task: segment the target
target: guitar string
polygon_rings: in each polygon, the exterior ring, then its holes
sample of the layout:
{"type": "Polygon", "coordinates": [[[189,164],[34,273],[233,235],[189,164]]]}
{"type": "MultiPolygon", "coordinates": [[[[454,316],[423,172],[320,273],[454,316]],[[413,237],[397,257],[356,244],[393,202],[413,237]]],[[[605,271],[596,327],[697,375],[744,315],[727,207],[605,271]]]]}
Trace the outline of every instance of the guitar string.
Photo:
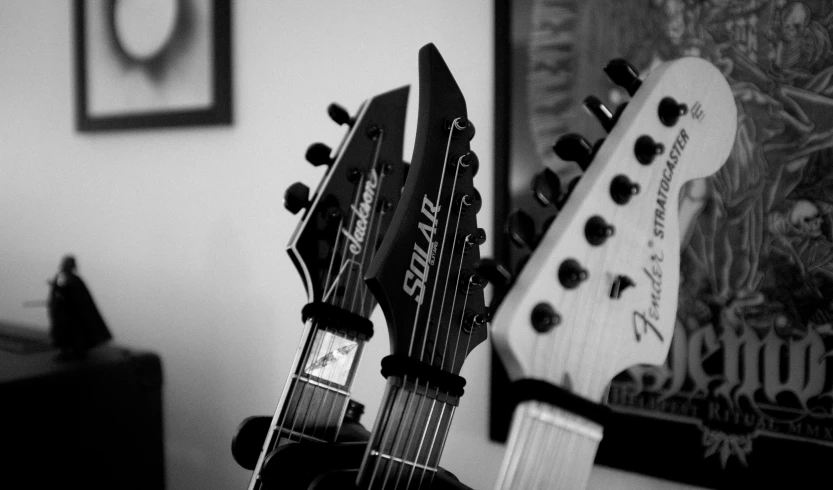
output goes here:
{"type": "MultiPolygon", "coordinates": [[[[433,239],[436,228],[438,215],[441,208],[440,203],[448,159],[453,133],[455,128],[462,129],[459,125],[460,117],[456,117],[452,122],[449,128],[446,147],[438,189],[432,221],[432,228],[428,243],[428,251],[429,257],[433,247],[433,239]]],[[[430,275],[430,265],[427,258],[426,261],[425,272],[423,280],[423,286],[420,291],[420,295],[417,301],[417,305],[414,323],[411,329],[411,339],[409,345],[408,354],[409,358],[413,354],[414,341],[416,337],[417,327],[420,312],[423,306],[425,291],[425,279],[430,275]]],[[[378,471],[378,466],[383,458],[377,456],[369,485],[371,489],[378,471]]],[[[407,386],[408,374],[403,377],[403,388],[407,386]]],[[[416,390],[419,385],[419,378],[417,377],[414,383],[416,390]]],[[[381,442],[383,449],[385,436],[381,442]]],[[[393,462],[393,455],[391,455],[391,465],[393,462]]],[[[399,431],[397,427],[396,433],[398,437],[399,431]]]]}
{"type": "MultiPolygon", "coordinates": [[[[459,340],[463,330],[464,315],[461,315],[461,322],[458,329],[456,342],[455,343],[454,354],[448,369],[452,369],[456,360],[459,344],[459,340]]],[[[468,279],[463,305],[461,311],[465,312],[470,292],[473,276],[468,279]]],[[[436,429],[429,447],[427,460],[429,461],[435,445],[439,428],[439,424],[436,429]]],[[[444,445],[450,428],[451,418],[450,417],[444,435],[441,441],[441,447],[438,453],[437,460],[442,456],[442,448],[444,445]]],[[[464,256],[461,254],[460,264],[456,281],[458,284],[462,269],[462,265],[464,256]]],[[[423,470],[418,487],[421,486],[426,470],[423,470]]],[[[452,311],[454,311],[454,305],[456,302],[456,294],[452,304],[452,311]]],[[[452,405],[452,415],[455,408],[452,405]]],[[[466,351],[469,349],[467,343],[466,351]]],[[[472,337],[470,333],[469,340],[472,337]]],[[[444,412],[445,406],[442,407],[444,412]]],[[[432,474],[431,479],[434,479],[432,474]]]]}
{"type": "MultiPolygon", "coordinates": [[[[454,231],[454,238],[450,253],[449,262],[453,260],[457,241],[456,238],[459,231],[460,218],[461,218],[467,195],[464,195],[461,200],[456,219],[454,231]]],[[[448,287],[450,277],[453,267],[448,267],[446,276],[438,318],[442,318],[448,287]]],[[[418,464],[420,455],[430,424],[426,424],[423,430],[414,460],[418,464]]],[[[454,284],[458,284],[462,270],[463,265],[464,253],[460,253],[460,264],[457,269],[457,275],[454,284]]],[[[446,335],[445,344],[443,348],[443,353],[447,353],[450,336],[450,332],[446,328],[446,335]]],[[[429,460],[431,452],[437,434],[436,430],[429,449],[428,457],[426,457],[426,467],[429,460]]],[[[408,486],[413,477],[416,466],[412,466],[408,479],[408,486]]],[[[429,416],[430,422],[430,415],[435,408],[436,398],[432,400],[429,416]]],[[[452,301],[451,310],[453,315],[457,295],[455,294],[452,301]]],[[[436,353],[436,348],[432,353],[430,364],[433,365],[436,353]]],[[[445,369],[444,364],[447,356],[444,355],[441,365],[441,369],[445,369]]],[[[450,217],[451,205],[450,205],[446,226],[450,217]]],[[[458,161],[458,170],[462,160],[462,156],[458,161]]],[[[455,175],[455,187],[456,185],[457,175],[455,175]]],[[[423,474],[428,470],[422,469],[423,474]]],[[[426,393],[428,389],[428,385],[426,383],[426,393]]],[[[437,332],[439,333],[440,329],[438,325],[437,332]]],[[[443,404],[443,412],[446,405],[443,404]]],[[[452,190],[452,200],[454,194],[452,190]]],[[[439,424],[435,429],[439,429],[439,424]]],[[[398,483],[399,477],[396,478],[398,483]]],[[[468,287],[466,292],[468,295],[468,287]]]]}
{"type": "MultiPolygon", "coordinates": [[[[302,380],[298,399],[292,419],[290,434],[295,433],[295,428],[298,422],[298,418],[301,417],[302,426],[301,433],[305,430],[306,424],[316,392],[316,386],[311,383],[312,374],[306,370],[310,359],[308,359],[303,363],[302,374],[306,374],[307,380],[302,380]],[[311,391],[306,410],[303,410],[303,417],[301,409],[308,386],[311,391]]],[[[315,354],[312,358],[313,362],[322,359],[322,348],[325,343],[325,334],[329,334],[329,345],[323,352],[331,352],[336,337],[325,328],[320,330],[316,329],[313,341],[316,346],[315,354]],[[320,337],[319,343],[314,341],[320,337]]],[[[347,256],[349,241],[345,239],[341,253],[341,264],[339,268],[339,273],[332,286],[333,292],[337,290],[342,280],[342,276],[345,266],[352,261],[347,256]]],[[[355,194],[353,206],[357,205],[361,196],[361,190],[364,186],[365,177],[363,174],[355,188],[355,194]]],[[[353,230],[356,219],[356,214],[352,212],[348,230],[353,230]]],[[[320,381],[328,387],[323,389],[326,393],[332,386],[323,376],[319,376],[320,381]]],[[[339,306],[343,308],[344,294],[342,300],[339,306]]],[[[352,270],[351,266],[348,270],[348,277],[352,270]]],[[[341,234],[343,229],[339,229],[336,233],[341,234]]],[[[302,438],[299,434],[299,443],[302,438]]]]}
{"type": "MultiPolygon", "coordinates": [[[[362,271],[366,262],[368,249],[373,249],[375,254],[375,243],[369,240],[376,221],[376,213],[385,177],[384,169],[379,168],[379,158],[383,142],[384,132],[380,130],[378,137],[375,143],[375,151],[369,166],[376,173],[377,177],[376,190],[372,201],[370,215],[368,219],[369,228],[365,230],[364,245],[361,254],[361,260],[355,263],[358,267],[356,288],[351,288],[352,283],[353,267],[350,268],[345,284],[348,293],[351,293],[350,307],[346,309],[347,294],[344,295],[341,307],[355,313],[361,313],[362,304],[359,304],[360,311],[355,311],[355,300],[360,296],[358,292],[367,287],[363,284],[362,271]]],[[[337,403],[328,401],[332,390],[327,390],[322,394],[322,399],[318,406],[314,420],[318,421],[323,407],[329,404],[328,416],[323,422],[325,437],[328,424],[337,403]]],[[[333,362],[330,376],[326,378],[328,386],[332,387],[334,383],[329,381],[338,368],[337,363],[333,362]]],[[[364,199],[364,192],[366,184],[358,189],[357,203],[364,199]]],[[[333,397],[337,398],[340,395],[349,399],[349,395],[345,395],[332,391],[333,397]]],[[[381,226],[381,214],[378,221],[377,231],[381,226]]],[[[356,343],[358,348],[358,339],[351,338],[356,343]]],[[[335,335],[331,333],[333,343],[335,340],[335,335]]],[[[335,421],[335,426],[338,427],[340,421],[335,421]]],[[[318,431],[313,428],[313,436],[318,431]]],[[[331,348],[327,355],[333,352],[331,348]]],[[[343,405],[348,404],[347,399],[343,405]]],[[[304,424],[302,432],[306,429],[304,424]]],[[[347,384],[341,385],[346,388],[347,384]]]]}
{"type": "MultiPolygon", "coordinates": [[[[419,361],[424,361],[426,347],[431,329],[432,312],[436,299],[437,288],[445,257],[444,251],[447,241],[451,214],[454,207],[454,200],[461,167],[462,157],[459,157],[455,168],[454,177],[448,200],[448,207],[438,257],[438,262],[436,268],[436,275],[429,302],[429,307],[425,322],[425,327],[419,357],[419,361]]],[[[408,434],[402,449],[402,458],[394,486],[398,485],[405,467],[404,463],[414,434],[414,427],[407,427],[408,434]]],[[[448,281],[453,267],[447,267],[446,280],[445,278],[440,310],[437,317],[435,341],[441,330],[442,314],[448,287],[448,281]]],[[[428,423],[436,405],[436,397],[431,402],[427,422],[421,436],[414,463],[418,463],[419,454],[430,424],[428,423]]],[[[458,125],[459,118],[456,118],[450,129],[448,144],[444,158],[443,173],[443,179],[449,160],[450,139],[454,129],[464,129],[458,125]]],[[[453,255],[456,244],[456,237],[459,230],[459,220],[463,207],[461,202],[456,223],[453,232],[452,248],[449,257],[449,261],[453,260],[453,255]]],[[[429,396],[430,382],[425,383],[425,395],[420,398],[415,417],[419,415],[424,401],[429,396]]],[[[442,181],[441,179],[440,195],[437,200],[438,207],[435,217],[439,214],[441,207],[442,181]]],[[[428,364],[433,365],[437,352],[436,345],[432,349],[431,360],[428,364]]],[[[432,231],[432,238],[429,242],[429,248],[433,250],[433,231],[436,227],[432,231]]],[[[417,379],[414,387],[419,390],[419,380],[417,379]]],[[[446,347],[449,333],[446,328],[446,347]]],[[[411,477],[416,466],[412,464],[411,477]]],[[[387,473],[384,480],[387,481],[387,473]]],[[[426,472],[427,468],[421,471],[426,472]]]]}
{"type": "MultiPolygon", "coordinates": [[[[428,472],[428,467],[435,445],[440,426],[442,425],[442,418],[445,412],[446,403],[443,403],[433,435],[429,446],[425,464],[421,470],[421,474],[418,487],[421,487],[426,472],[428,472]]],[[[469,166],[463,163],[463,156],[458,158],[455,170],[454,184],[449,202],[449,209],[447,214],[446,223],[440,255],[440,261],[444,256],[442,251],[446,242],[448,225],[450,219],[459,171],[461,167],[465,168],[469,166]]],[[[453,237],[452,247],[449,256],[449,261],[453,260],[455,250],[459,231],[460,219],[466,206],[471,205],[467,202],[468,194],[461,196],[453,237]]],[[[442,318],[449,282],[450,274],[453,267],[449,267],[446,276],[438,318],[442,318]]],[[[460,254],[460,261],[457,271],[457,276],[454,283],[456,286],[459,282],[463,266],[463,261],[465,257],[465,241],[460,254]]],[[[415,459],[415,463],[419,461],[419,456],[430,424],[426,424],[422,434],[415,459]]],[[[443,350],[444,355],[441,364],[441,369],[445,369],[445,362],[450,336],[451,338],[450,330],[446,329],[446,338],[443,350]]],[[[441,457],[442,451],[450,429],[451,417],[445,427],[444,433],[437,459],[441,457]]],[[[462,329],[465,316],[465,308],[466,304],[464,301],[460,323],[457,329],[457,344],[459,344],[459,338],[462,333],[462,329]]],[[[435,282],[431,300],[428,317],[430,321],[437,283],[435,282]]],[[[465,294],[465,301],[467,302],[471,284],[471,278],[469,278],[465,294]]],[[[412,466],[407,485],[409,488],[416,466],[412,466]]],[[[451,313],[453,317],[457,294],[452,298],[451,313]]],[[[453,370],[454,362],[457,354],[456,347],[451,364],[448,369],[453,370]]],[[[424,346],[427,339],[428,331],[430,327],[430,323],[426,327],[425,337],[423,344],[424,346]]],[[[433,364],[436,354],[436,349],[433,349],[430,365],[433,364]]],[[[431,412],[433,413],[437,399],[432,399],[431,412]]],[[[429,482],[429,486],[433,479],[436,472],[431,472],[431,476],[429,482]]],[[[464,129],[457,124],[457,119],[454,125],[457,129],[464,129]]],[[[440,327],[438,321],[437,332],[439,335],[440,327]]]]}
{"type": "MultiPolygon", "coordinates": [[[[342,264],[349,264],[346,278],[344,280],[345,291],[340,302],[339,307],[348,311],[355,313],[355,300],[361,287],[361,276],[360,272],[356,274],[359,281],[355,289],[351,288],[353,273],[356,268],[361,271],[364,265],[370,243],[366,240],[372,230],[379,197],[385,174],[377,169],[382,145],[384,140],[381,129],[374,143],[375,147],[369,167],[377,176],[376,190],[371,206],[371,213],[367,220],[370,226],[365,232],[365,240],[361,258],[358,262],[354,259],[347,259],[348,243],[345,239],[345,248],[342,258],[342,264]],[[350,307],[346,308],[349,300],[350,307]]],[[[337,362],[329,362],[329,375],[325,369],[319,377],[326,386],[315,411],[313,423],[323,425],[324,435],[323,439],[327,440],[327,429],[339,396],[346,397],[342,406],[347,404],[348,395],[337,393],[334,389],[346,388],[346,384],[341,385],[332,381],[333,376],[338,370],[337,362]],[[319,419],[323,408],[329,404],[328,416],[322,423],[319,419]],[[335,400],[329,401],[331,393],[335,400]]],[[[350,229],[354,231],[357,219],[355,210],[359,208],[359,204],[364,198],[364,191],[369,180],[364,174],[357,187],[355,201],[352,206],[353,214],[350,229]]],[[[334,351],[333,347],[338,336],[330,331],[330,344],[324,352],[326,356],[332,355],[334,351]]],[[[302,423],[301,432],[306,433],[306,424],[312,408],[313,399],[310,399],[310,406],[306,412],[302,423]]],[[[317,425],[312,430],[313,437],[317,432],[317,425]]],[[[352,338],[346,339],[357,343],[358,339],[352,338]]],[[[320,351],[315,359],[321,359],[320,351]]],[[[313,387],[313,397],[317,390],[313,387]]],[[[339,425],[337,420],[335,426],[339,425]]]]}
{"type": "MultiPolygon", "coordinates": [[[[432,228],[428,243],[428,249],[429,257],[433,246],[433,239],[436,228],[438,215],[441,208],[440,203],[448,158],[454,128],[458,126],[459,117],[454,119],[448,133],[447,144],[445,152],[440,181],[438,188],[437,198],[435,200],[435,208],[432,221],[432,228]]],[[[420,312],[424,302],[425,289],[424,284],[430,273],[430,264],[426,260],[426,268],[419,299],[418,298],[414,323],[411,329],[412,333],[408,351],[409,358],[413,352],[414,341],[416,337],[417,327],[420,312]]]]}
{"type": "MultiPolygon", "coordinates": [[[[320,407],[329,405],[329,409],[326,417],[324,420],[325,427],[329,424],[335,412],[336,403],[327,403],[327,398],[330,394],[330,391],[324,393],[324,398],[319,406],[319,413],[320,411],[320,407]]],[[[359,314],[366,318],[370,312],[365,313],[364,311],[366,306],[370,306],[360,301],[359,308],[359,314]]],[[[378,236],[379,229],[381,229],[381,222],[383,221],[385,212],[380,210],[380,215],[378,219],[377,233],[375,234],[378,236]]],[[[347,374],[348,378],[347,378],[344,386],[346,387],[351,383],[353,374],[353,366],[347,374]]],[[[359,275],[359,283],[357,286],[355,297],[359,295],[358,291],[366,288],[361,282],[361,275],[359,275]]],[[[353,339],[357,344],[355,356],[357,356],[359,347],[358,345],[359,339],[353,339]]],[[[340,418],[333,421],[336,426],[340,425],[340,418]]],[[[341,413],[348,402],[346,399],[341,411],[341,413]]],[[[370,260],[372,261],[375,251],[371,255],[370,260]]],[[[313,429],[313,435],[318,431],[313,429]]],[[[336,413],[337,418],[342,414],[336,413]]],[[[351,305],[351,312],[354,307],[355,306],[351,305]]],[[[373,226],[373,222],[371,222],[371,230],[373,226]]],[[[332,396],[338,396],[335,392],[332,396]]],[[[349,395],[342,395],[348,398],[349,398],[349,395]]]]}
{"type": "MultiPolygon", "coordinates": [[[[380,443],[373,467],[373,471],[367,489],[371,489],[381,466],[386,445],[385,442],[391,433],[388,429],[390,427],[397,405],[396,399],[400,397],[400,395],[404,395],[405,401],[404,406],[407,407],[410,401],[412,392],[405,389],[406,385],[403,380],[403,386],[397,389],[389,409],[388,418],[380,437],[380,443]]],[[[397,435],[399,426],[401,426],[407,413],[407,409],[403,409],[398,421],[396,430],[392,433],[397,435]]],[[[393,455],[395,451],[391,450],[389,453],[388,468],[394,464],[393,455]]],[[[387,482],[383,479],[382,484],[383,489],[387,482]]],[[[395,443],[395,437],[391,448],[395,443]]]]}
{"type": "MultiPolygon", "coordinates": [[[[554,430],[554,427],[548,424],[539,430],[541,431],[545,441],[543,449],[535,454],[536,462],[534,466],[532,477],[532,488],[545,488],[546,480],[542,479],[547,462],[551,457],[552,451],[557,451],[558,447],[551,448],[553,436],[549,433],[554,430]]],[[[539,406],[544,407],[543,402],[539,406]]]]}
{"type": "MultiPolygon", "coordinates": [[[[522,458],[522,463],[524,470],[520,472],[521,474],[521,479],[519,483],[519,488],[534,488],[534,481],[527,478],[532,476],[532,473],[529,468],[530,466],[534,467],[534,459],[533,455],[537,454],[541,432],[540,430],[531,431],[531,441],[528,440],[524,446],[524,451],[525,453],[522,458]]],[[[533,406],[536,411],[540,411],[540,403],[534,401],[533,406]]]]}
{"type": "Polygon", "coordinates": [[[519,417],[520,423],[518,438],[518,442],[511,454],[508,467],[507,472],[504,478],[504,484],[503,488],[508,489],[515,488],[514,480],[517,475],[517,468],[520,462],[521,452],[517,448],[523,448],[527,437],[527,431],[531,429],[531,420],[528,416],[528,404],[525,404],[520,407],[521,412],[519,417]]]}
{"type": "MultiPolygon", "coordinates": [[[[284,437],[283,433],[285,421],[292,402],[292,398],[298,382],[303,382],[296,377],[295,383],[290,383],[290,387],[286,388],[286,395],[282,397],[284,401],[276,409],[275,418],[279,419],[270,423],[270,428],[260,454],[255,468],[253,472],[249,488],[255,489],[261,488],[259,477],[263,462],[266,456],[279,444],[280,440],[284,437]],[[277,432],[277,437],[272,437],[275,432],[277,432]]],[[[312,346],[309,342],[309,337],[302,336],[299,342],[298,350],[303,348],[303,353],[299,362],[295,369],[303,369],[308,360],[309,352],[312,346]]],[[[332,268],[336,254],[332,254],[325,284],[325,291],[328,290],[326,286],[332,276],[332,268]]],[[[341,236],[339,231],[342,227],[343,221],[343,216],[338,223],[335,242],[333,248],[336,249],[341,236]]],[[[312,323],[309,332],[317,333],[317,324],[312,323]]]]}
{"type": "MultiPolygon", "coordinates": [[[[444,425],[444,429],[442,438],[438,449],[436,458],[437,464],[435,468],[439,466],[439,460],[443,452],[444,448],[451,426],[451,420],[453,420],[453,417],[456,410],[456,406],[452,406],[448,416],[448,420],[444,425]]],[[[437,472],[435,471],[429,473],[429,482],[428,487],[430,488],[432,485],[437,472]]],[[[420,488],[422,484],[422,480],[425,474],[423,470],[423,474],[420,480],[420,485],[416,488],[420,488]]]]}
{"type": "MultiPolygon", "coordinates": [[[[360,281],[364,278],[359,276],[360,283],[358,285],[357,290],[360,291],[363,297],[359,304],[359,313],[363,318],[368,318],[372,310],[373,298],[368,301],[364,297],[367,291],[367,286],[360,281]]],[[[375,245],[377,242],[382,226],[386,212],[383,208],[378,218],[378,225],[372,242],[369,241],[368,244],[374,247],[371,253],[370,260],[371,264],[375,256],[376,250],[375,245]]],[[[340,419],[343,418],[343,412],[346,410],[346,406],[349,401],[345,401],[341,411],[342,413],[336,413],[337,419],[333,422],[340,426],[340,419]]],[[[325,420],[325,425],[332,418],[334,413],[336,404],[333,403],[325,420]]],[[[354,374],[353,366],[348,374],[347,382],[352,384],[352,378],[354,374]]],[[[358,351],[359,347],[357,347],[357,352],[353,355],[358,356],[358,351]]],[[[381,188],[381,179],[379,185],[381,188]]],[[[373,225],[371,221],[371,230],[373,225]]]]}
{"type": "MultiPolygon", "coordinates": [[[[425,387],[425,394],[419,397],[419,401],[416,409],[414,413],[413,423],[410,424],[405,428],[407,435],[403,444],[401,461],[393,487],[397,488],[403,472],[405,468],[410,445],[415,432],[414,429],[420,425],[419,421],[423,405],[429,394],[430,386],[430,382],[426,382],[425,387]]],[[[433,402],[424,426],[427,427],[430,422],[430,418],[433,411],[433,402]]],[[[417,385],[416,390],[416,395],[419,396],[419,389],[417,385]]],[[[413,462],[416,463],[418,458],[414,458],[413,462]]],[[[385,480],[387,482],[387,474],[385,480]]],[[[411,467],[414,468],[413,464],[411,467]]]]}
{"type": "MultiPolygon", "coordinates": [[[[257,462],[252,474],[248,488],[250,490],[262,490],[262,482],[259,475],[262,469],[265,459],[279,443],[283,435],[283,429],[281,425],[275,422],[281,417],[286,415],[286,407],[291,404],[292,383],[290,378],[288,383],[289,387],[285,388],[286,394],[282,394],[283,402],[279,402],[260,452],[257,462]]],[[[304,348],[304,354],[300,357],[303,359],[310,346],[305,343],[305,339],[302,338],[300,348],[304,348]]],[[[311,321],[308,331],[315,331],[316,327],[314,321],[311,321]]]]}
{"type": "MultiPolygon", "coordinates": [[[[299,377],[291,388],[287,398],[289,405],[283,415],[283,419],[280,424],[279,431],[279,438],[287,422],[287,418],[289,414],[288,410],[291,406],[292,398],[298,390],[298,384],[301,385],[298,393],[297,402],[292,418],[292,431],[297,421],[299,411],[306,389],[311,384],[307,381],[299,377]]],[[[339,271],[332,285],[331,292],[336,290],[340,282],[347,255],[348,242],[345,238],[341,252],[341,263],[339,267],[339,271]]],[[[299,370],[301,375],[305,372],[315,341],[321,331],[316,327],[314,331],[313,341],[306,351],[303,359],[299,366],[299,370]]],[[[339,221],[339,225],[336,229],[336,238],[333,250],[336,250],[342,232],[344,219],[343,216],[339,221]]],[[[360,197],[364,181],[364,176],[363,174],[355,188],[355,205],[360,197]]],[[[319,359],[321,352],[322,341],[318,343],[315,354],[315,359],[319,359]]],[[[348,229],[352,229],[355,223],[356,216],[354,212],[351,217],[348,229]]],[[[325,284],[327,284],[332,276],[333,271],[330,266],[325,284]]],[[[330,296],[325,287],[324,302],[330,296]]],[[[334,263],[335,253],[332,254],[331,261],[331,267],[334,263]]],[[[302,342],[308,342],[310,339],[302,339],[302,342]]],[[[292,440],[291,435],[287,439],[292,440]]]]}

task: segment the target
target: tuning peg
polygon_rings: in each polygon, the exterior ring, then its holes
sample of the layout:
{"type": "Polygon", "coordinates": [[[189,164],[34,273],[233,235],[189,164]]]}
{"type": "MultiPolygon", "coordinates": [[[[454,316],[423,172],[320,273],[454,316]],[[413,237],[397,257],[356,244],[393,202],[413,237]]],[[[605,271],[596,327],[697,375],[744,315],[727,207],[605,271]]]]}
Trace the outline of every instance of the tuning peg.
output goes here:
{"type": "Polygon", "coordinates": [[[562,192],[560,180],[557,174],[548,168],[546,168],[542,171],[534,176],[532,184],[532,188],[535,199],[543,206],[548,206],[555,205],[562,196],[562,192]]]}
{"type": "Polygon", "coordinates": [[[593,216],[586,222],[585,229],[585,237],[591,245],[597,246],[603,243],[614,234],[615,228],[609,224],[600,216],[593,216]]]}
{"type": "Polygon", "coordinates": [[[530,315],[530,321],[534,330],[540,333],[546,333],[550,331],[561,323],[561,317],[549,303],[538,303],[533,309],[530,315]]]}
{"type": "Polygon", "coordinates": [[[653,162],[654,158],[664,152],[664,145],[655,141],[654,139],[647,135],[641,135],[636,141],[634,147],[634,153],[638,161],[643,165],[647,165],[653,162]]]}
{"type": "Polygon", "coordinates": [[[631,197],[639,193],[640,187],[638,183],[634,183],[626,175],[618,175],[611,181],[610,192],[612,198],[617,204],[624,205],[631,199],[631,197]]]}
{"type": "Polygon", "coordinates": [[[623,59],[614,59],[608,63],[604,70],[613,83],[622,87],[632,96],[633,96],[641,84],[638,72],[629,62],[623,59]]]}
{"type": "Polygon", "coordinates": [[[570,133],[560,137],[553,147],[553,149],[558,157],[566,161],[575,161],[583,171],[587,169],[593,157],[593,150],[589,142],[579,134],[574,133],[570,133]]]}
{"type": "Polygon", "coordinates": [[[334,161],[330,156],[332,151],[330,147],[323,143],[317,142],[309,146],[305,155],[306,160],[314,166],[331,165],[334,161]]]}
{"type": "Polygon", "coordinates": [[[581,266],[575,259],[567,259],[559,266],[558,275],[559,280],[564,287],[568,289],[573,289],[588,278],[588,271],[581,266]]]}
{"type": "Polygon", "coordinates": [[[332,103],[328,106],[327,110],[329,117],[335,122],[340,125],[346,124],[351,128],[355,122],[355,119],[351,117],[346,109],[340,105],[336,103],[332,103]]]}
{"type": "Polygon", "coordinates": [[[476,131],[473,122],[466,118],[460,117],[462,118],[448,119],[445,122],[446,129],[452,130],[452,137],[456,139],[462,136],[469,140],[473,139],[476,131]]]}
{"type": "Polygon", "coordinates": [[[658,109],[658,115],[660,120],[665,126],[670,127],[674,126],[677,122],[679,118],[687,113],[688,109],[686,104],[679,103],[674,99],[670,97],[665,97],[660,102],[658,109]]]}
{"type": "Polygon", "coordinates": [[[525,247],[531,250],[537,245],[538,238],[535,232],[535,224],[533,218],[528,214],[522,210],[516,210],[510,214],[507,221],[506,228],[511,240],[517,245],[521,247],[525,247]]]}
{"type": "Polygon", "coordinates": [[[284,195],[284,207],[292,213],[297,214],[302,209],[308,208],[310,204],[309,197],[309,188],[301,182],[296,182],[288,187],[284,195]]]}
{"type": "Polygon", "coordinates": [[[485,231],[481,228],[477,228],[473,233],[469,233],[462,236],[461,235],[458,242],[462,247],[462,253],[467,254],[474,247],[478,247],[483,244],[486,240],[486,235],[485,231]]]}
{"type": "Polygon", "coordinates": [[[585,98],[583,102],[584,107],[599,121],[606,132],[610,132],[615,124],[615,120],[614,116],[611,112],[602,102],[599,98],[591,95],[585,98]]]}
{"type": "Polygon", "coordinates": [[[487,258],[482,258],[475,266],[475,270],[477,274],[484,277],[491,284],[496,287],[501,288],[508,286],[511,283],[512,279],[511,275],[505,267],[493,259],[487,258]]]}

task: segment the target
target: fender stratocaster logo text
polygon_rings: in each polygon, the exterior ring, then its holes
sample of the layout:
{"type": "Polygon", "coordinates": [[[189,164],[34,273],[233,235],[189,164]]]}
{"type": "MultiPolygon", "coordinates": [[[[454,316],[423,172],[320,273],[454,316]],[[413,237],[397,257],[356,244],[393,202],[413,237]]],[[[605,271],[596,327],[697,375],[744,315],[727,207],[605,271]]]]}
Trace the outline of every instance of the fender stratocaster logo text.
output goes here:
{"type": "Polygon", "coordinates": [[[653,322],[658,322],[660,319],[660,304],[662,293],[662,278],[663,274],[662,265],[664,258],[662,251],[655,251],[651,256],[651,263],[650,267],[642,268],[651,285],[651,302],[647,310],[633,312],[632,323],[635,335],[637,341],[641,341],[643,336],[647,333],[649,329],[657,335],[660,341],[664,341],[663,337],[653,322]]]}
{"type": "MultiPolygon", "coordinates": [[[[657,201],[657,206],[655,210],[654,228],[653,232],[656,237],[664,240],[664,234],[666,210],[666,206],[668,203],[668,193],[670,192],[671,184],[677,164],[689,139],[685,129],[681,129],[672,147],[665,165],[659,187],[657,201]]],[[[676,212],[676,203],[672,202],[670,205],[670,212],[676,212]]]]}

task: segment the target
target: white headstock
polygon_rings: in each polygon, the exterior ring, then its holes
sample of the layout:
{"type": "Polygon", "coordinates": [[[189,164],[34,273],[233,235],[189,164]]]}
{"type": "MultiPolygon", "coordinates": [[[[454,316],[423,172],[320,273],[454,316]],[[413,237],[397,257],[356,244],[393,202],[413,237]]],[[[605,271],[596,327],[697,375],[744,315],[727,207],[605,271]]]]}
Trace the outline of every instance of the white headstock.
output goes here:
{"type": "Polygon", "coordinates": [[[493,342],[512,379],[537,378],[568,388],[585,397],[599,402],[609,381],[622,370],[637,363],[661,364],[666,358],[674,328],[678,294],[680,239],[678,209],[680,188],[687,181],[712,174],[724,164],[735,139],[737,111],[731,89],[722,74],[707,61],[697,58],[685,58],[662,64],[649,73],[618,120],[564,206],[515,281],[492,320],[493,342]],[[635,154],[636,141],[647,135],[665,148],[650,164],[640,163],[635,154]],[[598,245],[590,244],[584,230],[594,216],[613,226],[613,234],[598,245]],[[657,113],[662,100],[669,97],[688,109],[671,127],[664,124],[657,113]],[[611,196],[618,190],[627,189],[627,183],[637,184],[639,191],[621,205],[611,196]],[[570,289],[570,274],[584,270],[587,277],[570,289]],[[546,326],[557,315],[557,326],[546,326]]]}

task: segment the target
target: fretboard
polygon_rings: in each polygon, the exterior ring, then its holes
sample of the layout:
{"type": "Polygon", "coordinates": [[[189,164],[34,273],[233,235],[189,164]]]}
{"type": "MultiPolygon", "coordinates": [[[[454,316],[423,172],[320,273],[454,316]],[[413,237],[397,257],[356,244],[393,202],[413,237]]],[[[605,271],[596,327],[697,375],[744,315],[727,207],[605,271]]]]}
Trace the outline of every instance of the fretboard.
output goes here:
{"type": "Polygon", "coordinates": [[[437,472],[439,462],[454,412],[459,402],[459,397],[452,397],[438,391],[423,381],[392,376],[388,380],[385,395],[375,422],[371,438],[360,469],[356,484],[359,489],[366,490],[389,489],[403,490],[428,489],[437,472]]]}
{"type": "Polygon", "coordinates": [[[309,320],[305,327],[302,338],[307,340],[299,348],[294,359],[292,373],[287,380],[249,485],[248,490],[261,490],[263,486],[259,477],[264,459],[275,448],[287,443],[304,441],[323,442],[335,442],[349,401],[352,382],[361,357],[365,341],[330,330],[309,320]]]}
{"type": "Polygon", "coordinates": [[[509,439],[495,490],[556,489],[582,490],[586,486],[598,446],[602,438],[602,427],[593,422],[545,403],[532,401],[519,404],[514,413],[509,439]]]}

